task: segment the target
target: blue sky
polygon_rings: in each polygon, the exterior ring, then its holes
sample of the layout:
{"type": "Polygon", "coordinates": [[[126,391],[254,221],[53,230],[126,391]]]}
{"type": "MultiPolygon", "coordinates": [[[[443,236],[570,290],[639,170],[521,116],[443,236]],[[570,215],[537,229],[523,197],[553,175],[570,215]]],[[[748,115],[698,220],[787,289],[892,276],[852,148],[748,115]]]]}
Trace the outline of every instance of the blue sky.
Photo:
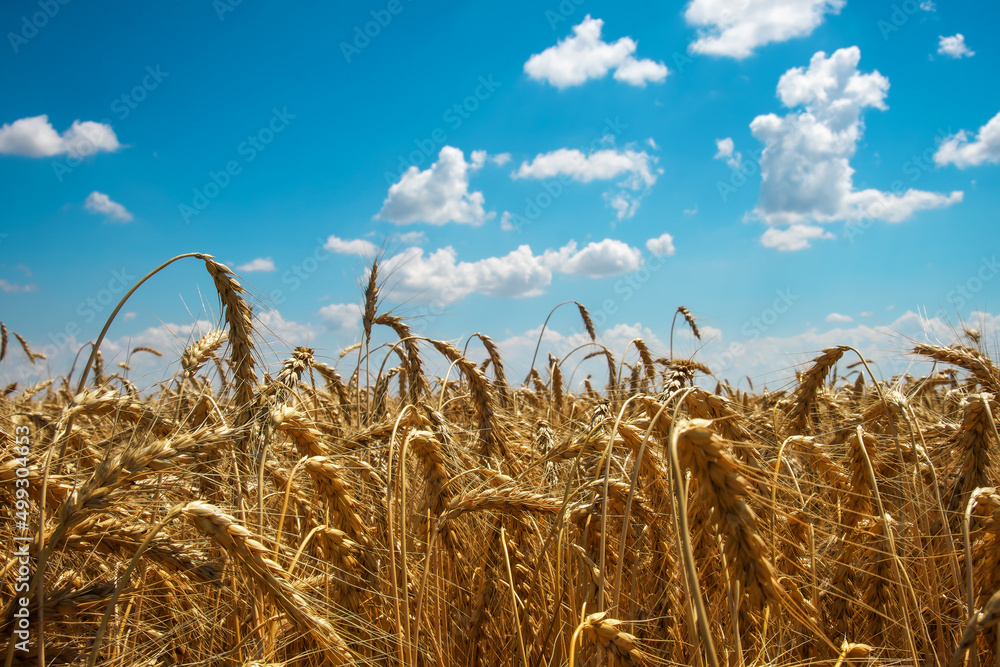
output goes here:
{"type": "MultiPolygon", "coordinates": [[[[479,330],[499,341],[514,366],[527,363],[537,331],[552,305],[574,298],[593,310],[607,345],[618,353],[637,335],[664,353],[674,309],[686,304],[704,326],[701,344],[678,332],[675,347],[733,378],[747,375],[774,383],[818,349],[837,342],[860,345],[895,370],[912,339],[952,342],[962,323],[982,329],[996,343],[996,211],[1000,209],[1000,98],[996,84],[997,3],[868,2],[837,0],[697,0],[687,3],[426,3],[409,0],[294,7],[223,0],[158,5],[15,0],[0,7],[0,87],[0,179],[6,197],[0,220],[0,301],[3,321],[49,355],[49,369],[7,364],[5,378],[61,372],[82,344],[94,338],[128,283],[175,254],[199,250],[235,267],[254,294],[274,349],[305,343],[330,358],[359,337],[359,282],[373,253],[381,252],[388,279],[384,303],[425,333],[457,341],[479,330]]],[[[139,290],[112,329],[108,352],[149,341],[176,352],[219,311],[204,269],[193,261],[175,266],[139,290]]],[[[568,308],[553,317],[548,347],[561,356],[582,341],[581,327],[568,308]]]]}

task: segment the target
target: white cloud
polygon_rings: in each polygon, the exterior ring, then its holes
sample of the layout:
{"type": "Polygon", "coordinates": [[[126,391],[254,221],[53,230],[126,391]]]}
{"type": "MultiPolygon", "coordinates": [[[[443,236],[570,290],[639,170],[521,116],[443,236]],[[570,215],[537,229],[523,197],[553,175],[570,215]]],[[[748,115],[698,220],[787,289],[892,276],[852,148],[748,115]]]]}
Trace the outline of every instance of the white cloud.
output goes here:
{"type": "MultiPolygon", "coordinates": [[[[182,351],[194,341],[211,330],[219,326],[218,322],[211,323],[205,320],[199,320],[191,324],[166,323],[111,341],[106,340],[102,348],[106,356],[106,365],[115,354],[124,362],[124,351],[138,346],[149,346],[164,352],[167,359],[180,357],[182,351]]],[[[267,338],[267,344],[257,346],[261,349],[283,350],[288,346],[293,346],[307,343],[309,339],[315,336],[315,332],[310,325],[287,320],[276,310],[254,310],[255,329],[267,338]]],[[[154,363],[157,368],[162,366],[164,362],[153,357],[145,361],[154,363]]],[[[132,359],[139,360],[138,356],[132,359]]]]}
{"type": "Polygon", "coordinates": [[[276,270],[276,267],[272,258],[270,256],[265,258],[256,258],[248,262],[235,267],[237,271],[245,273],[254,272],[271,272],[276,270]]]}
{"type": "MultiPolygon", "coordinates": [[[[530,162],[522,162],[519,168],[511,174],[513,178],[525,178],[544,179],[562,176],[567,176],[580,182],[586,183],[596,180],[607,180],[623,177],[617,185],[621,190],[603,193],[608,206],[616,211],[616,218],[620,221],[634,216],[644,193],[636,194],[640,190],[647,191],[656,181],[662,169],[653,168],[658,159],[644,151],[637,151],[630,149],[620,150],[609,148],[593,151],[588,155],[577,149],[562,148],[547,153],[539,154],[530,162]]],[[[501,220],[501,227],[507,231],[510,224],[501,220]]]]}
{"type": "Polygon", "coordinates": [[[502,166],[510,161],[511,157],[510,153],[502,153],[495,155],[489,155],[487,151],[483,150],[473,150],[470,154],[470,171],[476,171],[482,167],[488,161],[498,166],[502,166]]]}
{"type": "Polygon", "coordinates": [[[463,150],[445,145],[439,152],[438,161],[425,171],[420,171],[418,167],[412,165],[402,176],[400,181],[390,186],[388,194],[375,218],[398,224],[421,222],[437,225],[453,222],[477,225],[493,217],[494,213],[486,213],[483,206],[484,198],[481,192],[469,192],[469,172],[480,168],[487,158],[486,151],[473,151],[471,155],[472,163],[465,162],[463,150]]]}
{"type": "Polygon", "coordinates": [[[932,12],[936,12],[936,7],[935,3],[931,0],[925,0],[919,4],[919,8],[923,11],[932,12]]]}
{"type": "Polygon", "coordinates": [[[0,279],[0,291],[7,293],[32,292],[37,290],[37,286],[34,284],[22,284],[10,282],[4,279],[0,279]]]}
{"type": "Polygon", "coordinates": [[[641,197],[636,197],[627,191],[622,190],[616,193],[605,193],[604,197],[607,205],[616,211],[616,219],[620,221],[634,217],[641,201],[641,197]]]}
{"type": "Polygon", "coordinates": [[[425,233],[421,231],[413,231],[411,232],[404,233],[398,236],[398,240],[402,243],[408,245],[420,245],[426,242],[427,238],[425,233]]]}
{"type": "Polygon", "coordinates": [[[548,249],[536,255],[529,245],[523,245],[503,256],[493,256],[474,261],[460,261],[456,250],[450,246],[427,252],[423,248],[410,247],[382,262],[386,275],[391,276],[391,291],[394,297],[421,303],[453,304],[474,293],[497,297],[516,298],[541,295],[551,283],[555,272],[598,278],[635,271],[641,265],[641,252],[619,240],[605,239],[590,243],[580,251],[573,240],[556,250],[548,249]]]}
{"type": "Polygon", "coordinates": [[[783,105],[790,108],[805,107],[782,116],[771,114],[755,117],[750,126],[755,137],[765,144],[761,159],[762,184],[754,216],[771,225],[798,225],[796,231],[784,234],[769,229],[764,240],[766,245],[788,250],[808,247],[807,238],[821,238],[821,232],[806,223],[875,219],[898,223],[920,210],[950,206],[962,200],[962,191],[943,194],[910,189],[900,194],[883,192],[875,189],[854,190],[851,160],[863,132],[862,111],[869,107],[886,110],[885,100],[890,81],[877,72],[863,74],[856,69],[861,55],[857,46],[838,50],[829,57],[823,52],[815,53],[808,68],[791,68],[778,80],[777,93],[783,105]]]}
{"type": "MultiPolygon", "coordinates": [[[[262,310],[255,314],[256,321],[262,331],[266,331],[276,343],[269,340],[268,345],[271,349],[290,350],[293,346],[308,344],[311,339],[315,338],[316,332],[309,323],[304,324],[285,319],[277,310],[262,310]]],[[[288,354],[282,354],[284,358],[288,354]]]]}
{"type": "Polygon", "coordinates": [[[955,59],[959,59],[963,57],[971,57],[975,55],[975,52],[970,50],[966,45],[964,36],[959,32],[953,36],[939,36],[938,54],[942,54],[955,59]]]}
{"type": "Polygon", "coordinates": [[[734,150],[734,142],[729,136],[725,138],[716,140],[717,151],[714,157],[716,159],[724,160],[731,169],[738,170],[742,170],[742,156],[740,152],[734,150]]]}
{"type": "Polygon", "coordinates": [[[513,231],[517,230],[518,226],[511,222],[512,214],[508,211],[504,211],[501,216],[500,225],[502,231],[513,231]]]}
{"type": "Polygon", "coordinates": [[[645,244],[646,248],[654,255],[659,256],[671,256],[675,254],[675,248],[672,236],[668,233],[664,233],[658,237],[648,239],[645,244]]]}
{"type": "Polygon", "coordinates": [[[963,130],[945,139],[934,156],[935,163],[941,166],[949,164],[953,164],[960,168],[979,165],[985,163],[1000,163],[1000,112],[978,130],[976,138],[970,142],[967,133],[963,130]]]}
{"type": "Polygon", "coordinates": [[[375,245],[367,240],[359,239],[347,240],[339,238],[335,235],[331,235],[327,240],[323,247],[327,250],[340,254],[353,254],[371,257],[375,255],[377,249],[375,245]]]}
{"type": "Polygon", "coordinates": [[[643,87],[649,82],[663,82],[669,71],[665,65],[649,59],[637,60],[633,58],[628,58],[616,70],[613,77],[618,80],[634,86],[643,87]]]}
{"type": "Polygon", "coordinates": [[[685,18],[689,25],[698,26],[698,39],[689,46],[691,52],[742,59],[751,55],[756,48],[774,42],[781,42],[808,35],[823,22],[826,14],[838,14],[847,0],[692,0],[685,12],[685,18]]]}
{"type": "Polygon", "coordinates": [[[113,152],[122,147],[110,125],[89,121],[74,121],[70,128],[60,134],[49,121],[47,114],[20,119],[0,127],[0,154],[16,155],[36,158],[65,154],[75,157],[85,157],[100,151],[113,152]]]}
{"type": "Polygon", "coordinates": [[[352,334],[360,331],[361,317],[361,313],[358,304],[329,304],[320,308],[318,313],[322,320],[328,324],[332,330],[338,333],[347,334],[352,334]]]}
{"type": "MultiPolygon", "coordinates": [[[[741,338],[739,331],[731,340],[709,341],[699,353],[699,359],[706,364],[719,376],[734,380],[750,375],[759,390],[765,380],[773,389],[794,381],[794,370],[805,368],[821,349],[841,344],[856,347],[866,358],[878,362],[873,368],[880,378],[888,378],[904,372],[922,374],[930,371],[930,364],[922,357],[899,353],[909,350],[919,342],[950,344],[961,339],[961,327],[937,317],[927,317],[908,311],[889,323],[872,326],[860,325],[839,326],[826,331],[812,329],[793,335],[780,337],[763,335],[755,328],[756,338],[741,338]]],[[[997,331],[1000,327],[1000,315],[972,312],[967,319],[982,331],[997,331]]],[[[845,365],[858,360],[854,352],[847,352],[845,365]]]]}
{"type": "Polygon", "coordinates": [[[133,215],[122,205],[111,200],[108,195],[95,191],[87,197],[84,204],[85,209],[93,213],[98,213],[105,214],[111,220],[122,222],[129,222],[133,220],[133,215]]]}
{"type": "Polygon", "coordinates": [[[636,270],[641,265],[642,255],[638,249],[632,247],[621,241],[610,239],[605,239],[599,242],[591,242],[584,248],[570,257],[559,269],[564,273],[594,277],[602,277],[618,275],[636,270]]]}
{"type": "Polygon", "coordinates": [[[815,239],[831,239],[835,238],[833,234],[826,231],[821,227],[810,225],[794,224],[786,229],[781,229],[773,227],[766,230],[761,239],[762,244],[766,247],[771,247],[783,252],[801,250],[811,247],[810,240],[815,239]]]}
{"type": "Polygon", "coordinates": [[[825,317],[825,322],[836,323],[849,323],[854,321],[852,317],[848,315],[833,312],[829,314],[825,317]]]}
{"type": "Polygon", "coordinates": [[[562,148],[551,152],[537,155],[531,162],[523,162],[513,176],[517,178],[528,178],[545,179],[565,174],[578,181],[586,183],[595,180],[609,180],[625,174],[626,178],[622,185],[634,190],[644,186],[651,186],[656,182],[657,176],[652,169],[657,160],[656,156],[651,156],[644,151],[605,149],[592,152],[588,155],[577,149],[562,148]]]}
{"type": "Polygon", "coordinates": [[[392,292],[394,296],[416,301],[454,303],[473,293],[499,297],[528,297],[542,294],[551,282],[553,269],[564,262],[576,246],[572,244],[560,251],[547,251],[541,255],[534,255],[529,245],[523,245],[502,257],[489,257],[472,262],[460,261],[454,248],[449,246],[427,253],[421,248],[411,247],[385,261],[383,265],[393,281],[392,292]]]}
{"type": "Polygon", "coordinates": [[[592,19],[588,13],[581,24],[573,27],[574,35],[559,41],[556,45],[530,57],[524,66],[525,72],[533,79],[545,81],[559,88],[581,85],[588,80],[602,78],[611,70],[615,69],[614,78],[634,86],[644,87],[647,82],[662,82],[669,73],[666,65],[646,59],[638,60],[633,56],[637,43],[627,36],[612,43],[604,42],[601,38],[603,23],[602,19],[592,19]]]}

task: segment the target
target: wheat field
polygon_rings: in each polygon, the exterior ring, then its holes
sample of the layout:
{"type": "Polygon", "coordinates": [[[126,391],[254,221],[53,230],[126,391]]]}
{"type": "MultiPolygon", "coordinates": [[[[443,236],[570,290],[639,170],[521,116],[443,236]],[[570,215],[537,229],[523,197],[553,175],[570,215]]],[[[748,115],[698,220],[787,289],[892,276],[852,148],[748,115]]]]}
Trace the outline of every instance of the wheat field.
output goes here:
{"type": "MultiPolygon", "coordinates": [[[[280,367],[264,368],[251,298],[230,269],[199,253],[215,285],[223,312],[216,329],[190,342],[178,360],[150,347],[132,349],[172,368],[170,381],[139,389],[121,368],[105,368],[98,346],[73,374],[29,386],[8,385],[0,402],[2,506],[28,512],[33,559],[27,575],[9,548],[2,576],[5,665],[425,665],[465,667],[475,665],[921,665],[1000,664],[1000,506],[997,421],[1000,373],[974,331],[948,345],[919,344],[907,352],[936,363],[926,377],[876,378],[853,347],[824,349],[785,391],[739,391],[695,359],[658,357],[639,339],[623,351],[601,348],[585,306],[577,304],[595,354],[608,362],[604,385],[571,392],[559,359],[537,363],[523,383],[506,377],[501,352],[486,333],[455,343],[414,334],[408,321],[382,309],[377,261],[363,289],[363,340],[327,364],[306,348],[290,349],[280,367]],[[369,342],[379,327],[399,340],[390,348],[369,342]],[[26,644],[14,633],[28,625],[26,644]]],[[[9,349],[5,325],[0,356],[37,355],[13,330],[22,350],[9,349]]],[[[681,306],[678,323],[698,335],[697,321],[681,306]]],[[[3,522],[4,542],[17,544],[14,521],[3,522]]]]}

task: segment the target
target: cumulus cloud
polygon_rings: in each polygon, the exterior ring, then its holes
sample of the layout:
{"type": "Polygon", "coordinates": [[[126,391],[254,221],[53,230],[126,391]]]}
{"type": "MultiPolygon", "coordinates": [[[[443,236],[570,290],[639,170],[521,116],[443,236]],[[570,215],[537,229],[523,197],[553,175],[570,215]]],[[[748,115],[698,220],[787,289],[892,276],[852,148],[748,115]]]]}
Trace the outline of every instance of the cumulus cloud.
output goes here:
{"type": "Polygon", "coordinates": [[[121,204],[113,201],[105,194],[94,190],[87,198],[84,203],[85,209],[93,213],[98,213],[106,215],[109,220],[121,222],[129,222],[133,220],[133,215],[121,204]]]}
{"type": "Polygon", "coordinates": [[[818,226],[799,224],[794,224],[785,229],[773,228],[767,229],[760,240],[765,247],[771,247],[783,252],[801,250],[811,247],[810,240],[819,239],[831,239],[835,238],[833,234],[818,226]]]}
{"type": "Polygon", "coordinates": [[[454,303],[473,293],[502,297],[528,297],[542,294],[551,282],[553,270],[567,259],[573,247],[534,255],[529,245],[523,245],[501,257],[489,257],[475,261],[459,261],[457,250],[449,246],[427,253],[421,248],[411,247],[385,261],[383,265],[394,281],[392,291],[403,298],[426,302],[439,300],[454,303]]]}
{"type": "Polygon", "coordinates": [[[900,222],[921,210],[945,207],[961,201],[964,193],[958,191],[946,194],[909,189],[904,192],[884,192],[874,189],[854,190],[851,161],[863,132],[862,111],[870,107],[884,110],[889,80],[877,72],[861,73],[857,67],[861,54],[857,46],[838,50],[828,57],[823,51],[814,54],[808,68],[793,68],[782,75],[776,88],[783,106],[804,109],[781,116],[772,113],[756,117],[750,125],[753,135],[765,145],[761,158],[762,183],[755,216],[771,225],[799,225],[785,233],[770,229],[765,236],[765,245],[791,250],[808,247],[805,238],[822,238],[822,233],[809,223],[871,219],[900,222]]]}
{"type": "Polygon", "coordinates": [[[564,176],[583,183],[599,180],[609,180],[622,177],[618,184],[619,190],[606,192],[604,198],[608,205],[615,210],[617,219],[621,220],[633,217],[639,206],[642,196],[656,181],[662,170],[654,168],[658,159],[644,151],[630,149],[620,150],[613,148],[600,149],[586,154],[578,149],[561,148],[550,152],[536,155],[530,162],[524,161],[512,175],[514,179],[521,178],[544,179],[564,176]]]}
{"type": "MultiPolygon", "coordinates": [[[[461,261],[456,250],[450,246],[431,251],[412,246],[384,260],[380,266],[392,281],[390,287],[394,296],[419,303],[441,302],[454,303],[474,293],[497,297],[515,298],[536,296],[544,293],[556,272],[598,279],[637,270],[643,261],[641,251],[613,238],[587,244],[580,250],[574,240],[557,249],[548,249],[536,255],[529,245],[522,245],[503,256],[493,256],[473,261],[461,261]]],[[[352,242],[338,239],[338,246],[349,247],[352,242]]]]}
{"type": "Polygon", "coordinates": [[[664,64],[647,59],[639,60],[634,57],[637,43],[627,36],[611,43],[604,42],[601,38],[603,20],[593,18],[588,14],[581,24],[573,27],[574,35],[559,41],[556,45],[530,57],[524,66],[525,72],[533,79],[546,81],[559,89],[583,84],[589,79],[603,78],[609,71],[614,70],[614,78],[630,85],[643,87],[649,82],[662,82],[668,74],[668,69],[664,64]]]}
{"type": "Polygon", "coordinates": [[[33,117],[26,117],[0,127],[0,154],[14,155],[37,158],[66,154],[76,157],[85,157],[101,151],[114,152],[122,147],[110,125],[89,121],[74,121],[70,128],[60,134],[49,121],[47,114],[33,117]]]}
{"type": "Polygon", "coordinates": [[[624,174],[626,178],[623,184],[633,189],[655,184],[657,177],[651,168],[657,159],[643,151],[607,149],[592,152],[588,155],[577,149],[562,148],[551,152],[537,155],[531,162],[523,162],[514,174],[514,178],[528,178],[545,179],[565,174],[578,181],[586,183],[595,180],[606,180],[615,178],[624,174]]]}
{"type": "Polygon", "coordinates": [[[825,322],[836,323],[849,323],[854,321],[852,317],[848,315],[833,312],[829,314],[825,317],[825,322]]]}
{"type": "Polygon", "coordinates": [[[735,170],[742,170],[742,156],[740,152],[734,150],[734,142],[729,136],[725,138],[716,140],[717,151],[713,159],[724,160],[729,167],[735,170]]]}
{"type": "Polygon", "coordinates": [[[668,233],[664,233],[658,237],[649,239],[645,243],[646,248],[655,256],[671,256],[675,254],[675,248],[672,236],[668,233]]]}
{"type": "Polygon", "coordinates": [[[369,257],[374,255],[377,251],[377,247],[369,241],[361,239],[344,240],[334,235],[330,235],[323,247],[327,250],[340,254],[350,254],[361,255],[369,257]]]}
{"type": "Polygon", "coordinates": [[[751,55],[756,48],[774,42],[781,42],[811,34],[824,21],[826,14],[838,14],[847,0],[693,0],[685,12],[685,18],[689,25],[698,27],[698,38],[689,47],[691,52],[742,59],[751,55]]]}
{"type": "Polygon", "coordinates": [[[610,239],[605,239],[599,242],[593,242],[574,254],[559,267],[560,271],[569,274],[593,277],[601,277],[618,275],[636,270],[641,265],[642,253],[637,249],[632,247],[621,241],[610,239]]]}
{"type": "Polygon", "coordinates": [[[975,52],[970,50],[965,43],[965,38],[960,32],[952,36],[939,36],[938,54],[945,55],[954,59],[959,59],[965,57],[971,57],[975,55],[975,52]]]}
{"type": "Polygon", "coordinates": [[[267,257],[265,258],[256,258],[248,262],[235,267],[237,271],[245,273],[254,272],[272,272],[276,270],[275,264],[271,257],[267,257]]]}
{"type": "Polygon", "coordinates": [[[994,164],[1000,162],[1000,112],[978,130],[975,139],[970,141],[965,129],[945,139],[934,156],[935,163],[941,166],[949,164],[962,168],[988,163],[994,164]]]}
{"type": "Polygon", "coordinates": [[[479,225],[496,214],[484,211],[484,198],[482,192],[469,192],[469,173],[481,167],[488,157],[485,151],[473,151],[470,157],[473,162],[466,162],[463,151],[450,146],[443,146],[439,153],[438,160],[426,170],[420,171],[418,167],[412,165],[402,176],[400,181],[390,186],[388,194],[375,218],[398,224],[409,224],[419,222],[442,225],[452,222],[479,225]]]}
{"type": "Polygon", "coordinates": [[[357,304],[329,304],[321,307],[318,313],[321,318],[333,331],[343,334],[352,334],[356,333],[360,330],[361,318],[361,312],[357,304]]]}

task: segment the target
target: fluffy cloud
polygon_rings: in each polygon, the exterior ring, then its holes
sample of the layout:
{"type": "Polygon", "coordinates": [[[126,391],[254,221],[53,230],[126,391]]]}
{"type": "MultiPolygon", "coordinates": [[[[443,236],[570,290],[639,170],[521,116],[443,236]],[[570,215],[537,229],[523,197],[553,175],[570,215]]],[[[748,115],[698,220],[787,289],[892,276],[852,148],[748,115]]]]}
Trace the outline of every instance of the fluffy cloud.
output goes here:
{"type": "Polygon", "coordinates": [[[863,74],[856,69],[861,55],[857,46],[838,50],[829,57],[822,51],[814,55],[808,68],[793,68],[782,76],[776,89],[783,105],[790,108],[805,107],[782,116],[771,114],[755,117],[750,126],[755,137],[765,144],[761,159],[762,184],[755,216],[771,225],[798,225],[784,234],[770,229],[765,236],[765,245],[791,250],[808,247],[806,239],[823,237],[818,227],[810,227],[807,223],[874,219],[899,222],[922,210],[949,206],[962,200],[963,192],[944,194],[910,189],[900,193],[888,193],[873,189],[855,190],[853,186],[853,169],[849,164],[863,131],[861,112],[867,108],[887,109],[884,101],[890,81],[877,72],[863,74]]]}
{"type": "Polygon", "coordinates": [[[487,156],[485,151],[472,151],[472,163],[466,162],[462,150],[449,146],[443,146],[439,153],[438,160],[426,170],[420,171],[418,167],[412,165],[402,176],[400,181],[390,186],[388,194],[375,218],[398,224],[421,222],[437,225],[453,222],[477,225],[493,217],[494,213],[486,213],[483,206],[484,198],[481,192],[469,192],[469,172],[477,169],[485,163],[487,156]]]}
{"type": "Polygon", "coordinates": [[[634,86],[644,87],[647,82],[662,82],[668,74],[667,66],[647,59],[637,60],[634,56],[636,42],[626,36],[612,43],[604,42],[601,38],[603,23],[602,19],[594,19],[588,14],[581,24],[573,27],[574,35],[558,42],[557,45],[531,56],[524,66],[525,72],[533,79],[545,81],[561,89],[582,84],[589,79],[603,78],[613,68],[615,79],[634,86]]]}
{"type": "Polygon", "coordinates": [[[647,240],[645,244],[646,248],[655,256],[671,256],[675,254],[675,247],[673,241],[673,237],[668,233],[661,234],[661,236],[647,240]]]}
{"type": "Polygon", "coordinates": [[[89,121],[74,121],[70,128],[60,134],[49,121],[47,114],[20,119],[0,127],[0,154],[16,155],[36,158],[67,154],[76,157],[85,157],[101,151],[114,152],[122,147],[110,125],[89,121]]]}
{"type": "Polygon", "coordinates": [[[560,272],[591,277],[601,277],[618,275],[636,270],[641,265],[642,253],[637,249],[632,247],[621,241],[610,239],[605,239],[599,242],[593,242],[574,254],[559,267],[560,272]]]}
{"type": "Polygon", "coordinates": [[[256,258],[248,262],[235,267],[237,271],[245,273],[254,272],[272,272],[276,270],[276,267],[271,257],[265,258],[256,258]]]}
{"type": "Polygon", "coordinates": [[[960,32],[952,36],[939,36],[939,40],[938,53],[955,59],[959,59],[963,57],[971,57],[976,54],[966,46],[964,37],[960,32]]]}
{"type": "Polygon", "coordinates": [[[735,170],[742,170],[742,156],[740,152],[734,150],[734,143],[732,138],[727,137],[725,138],[716,140],[717,151],[713,159],[724,160],[729,167],[735,170]]]}
{"type": "Polygon", "coordinates": [[[361,318],[360,307],[356,304],[329,304],[320,308],[318,314],[324,322],[328,324],[333,331],[343,334],[352,334],[356,333],[360,330],[361,318]]]}
{"type": "Polygon", "coordinates": [[[800,224],[794,224],[785,229],[773,228],[767,229],[760,240],[765,247],[771,247],[783,252],[801,250],[811,247],[810,240],[817,239],[834,239],[834,235],[817,226],[800,224]]]}
{"type": "MultiPolygon", "coordinates": [[[[622,274],[638,269],[642,261],[641,251],[613,238],[597,242],[592,242],[581,250],[573,240],[559,249],[548,249],[536,255],[528,245],[523,245],[503,256],[493,256],[474,261],[460,261],[456,250],[450,246],[431,251],[416,247],[409,247],[383,261],[380,266],[391,279],[391,291],[395,298],[422,303],[454,303],[473,293],[497,297],[513,298],[537,296],[544,293],[556,273],[561,273],[596,278],[622,274]]],[[[354,242],[337,239],[339,247],[349,247],[354,242]]]]}
{"type": "Polygon", "coordinates": [[[442,300],[453,304],[472,293],[501,297],[528,297],[542,294],[551,282],[553,269],[564,262],[570,253],[565,249],[558,251],[547,251],[541,255],[534,255],[529,245],[523,245],[503,257],[489,257],[472,262],[460,261],[454,247],[448,246],[426,254],[422,248],[409,248],[385,261],[382,265],[393,279],[392,292],[400,297],[417,301],[442,300]]]}
{"type": "Polygon", "coordinates": [[[98,213],[106,215],[111,220],[121,222],[129,222],[133,220],[133,216],[122,204],[112,201],[107,194],[94,191],[87,198],[84,203],[85,209],[93,213],[98,213]]]}
{"type": "Polygon", "coordinates": [[[624,174],[626,178],[622,185],[634,189],[655,184],[657,177],[651,167],[657,160],[644,151],[605,149],[592,152],[588,155],[577,149],[562,148],[551,152],[537,155],[531,162],[523,162],[514,174],[514,178],[528,178],[545,179],[565,174],[578,181],[583,182],[612,179],[624,174]]]}
{"type": "Polygon", "coordinates": [[[979,165],[985,163],[1000,163],[1000,112],[979,129],[974,140],[970,141],[967,133],[963,130],[945,139],[934,156],[935,163],[941,166],[949,164],[953,164],[960,168],[979,165]]]}
{"type": "Polygon", "coordinates": [[[511,175],[515,178],[525,178],[544,179],[564,176],[583,183],[599,180],[607,180],[623,177],[618,184],[620,190],[605,192],[604,197],[608,205],[615,210],[617,219],[621,220],[633,217],[639,206],[642,196],[638,191],[647,190],[654,184],[662,170],[653,168],[658,159],[644,151],[624,150],[609,148],[593,151],[588,155],[577,149],[562,148],[546,153],[537,155],[530,162],[526,161],[511,175]]]}
{"type": "Polygon", "coordinates": [[[377,249],[375,245],[367,240],[359,239],[347,240],[339,238],[335,235],[330,235],[323,247],[327,250],[340,254],[353,254],[370,257],[375,255],[377,249]]]}
{"type": "Polygon", "coordinates": [[[825,318],[825,322],[836,323],[849,323],[854,321],[851,316],[834,312],[829,314],[825,318]]]}
{"type": "Polygon", "coordinates": [[[691,52],[742,59],[750,56],[756,48],[774,42],[781,42],[808,35],[823,22],[826,14],[836,14],[846,5],[846,0],[693,0],[684,13],[688,24],[699,27],[697,40],[689,46],[691,52]]]}

